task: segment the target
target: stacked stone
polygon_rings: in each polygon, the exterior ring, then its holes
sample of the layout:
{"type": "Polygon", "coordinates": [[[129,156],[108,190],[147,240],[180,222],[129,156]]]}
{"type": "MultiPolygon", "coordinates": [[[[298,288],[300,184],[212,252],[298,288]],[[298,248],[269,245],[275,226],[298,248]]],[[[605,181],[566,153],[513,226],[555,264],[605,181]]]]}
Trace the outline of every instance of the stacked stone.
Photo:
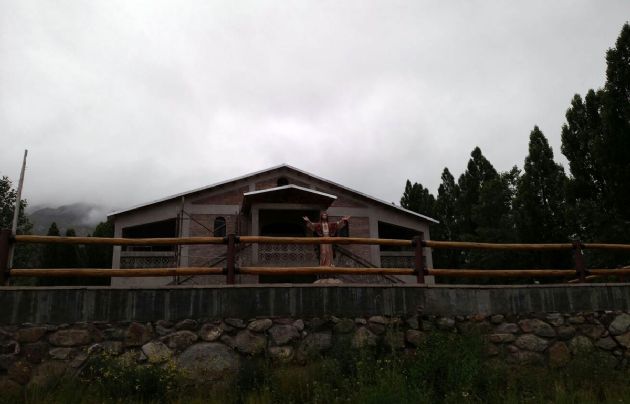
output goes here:
{"type": "Polygon", "coordinates": [[[76,375],[90,354],[104,352],[134,363],[160,364],[172,361],[186,374],[197,380],[215,380],[237,372],[242,361],[252,357],[266,357],[279,363],[304,363],[325,353],[336,345],[358,349],[382,345],[394,350],[413,350],[422,345],[428,333],[436,331],[483,335],[487,343],[487,354],[492,357],[505,357],[512,364],[547,365],[553,367],[565,366],[576,355],[594,350],[603,353],[612,366],[627,367],[630,356],[630,314],[619,312],[589,312],[571,314],[505,315],[450,317],[420,315],[404,318],[377,316],[362,318],[343,318],[331,317],[303,319],[281,318],[260,318],[247,320],[232,318],[215,320],[187,319],[177,322],[159,320],[154,323],[122,322],[118,323],[100,322],[53,325],[0,326],[0,389],[18,389],[22,385],[43,385],[64,375],[76,375]]]}

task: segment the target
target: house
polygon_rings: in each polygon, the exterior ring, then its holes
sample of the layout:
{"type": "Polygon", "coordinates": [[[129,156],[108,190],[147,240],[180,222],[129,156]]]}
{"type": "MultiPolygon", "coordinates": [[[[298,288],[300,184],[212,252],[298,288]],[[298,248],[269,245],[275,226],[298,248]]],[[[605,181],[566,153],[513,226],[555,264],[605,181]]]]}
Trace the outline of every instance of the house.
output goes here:
{"type": "MultiPolygon", "coordinates": [[[[307,215],[313,222],[318,220],[320,211],[327,210],[331,221],[350,215],[349,223],[340,236],[409,239],[421,233],[426,240],[430,238],[429,224],[438,222],[431,218],[378,199],[288,165],[278,166],[112,213],[108,217],[114,224],[116,237],[142,238],[157,237],[224,236],[228,234],[293,237],[311,236],[302,218],[307,215]]],[[[191,245],[187,246],[119,246],[114,248],[113,268],[142,268],[208,266],[225,266],[226,247],[222,245],[191,245]]],[[[316,245],[277,245],[238,245],[237,266],[318,266],[316,245]]],[[[413,267],[413,251],[409,248],[362,245],[335,246],[335,265],[354,267],[413,267]]],[[[224,283],[225,276],[199,276],[174,278],[112,278],[112,286],[154,286],[185,283],[204,284],[224,283]]],[[[290,282],[311,282],[311,279],[239,275],[236,281],[242,283],[290,282]]],[[[381,277],[380,282],[410,282],[412,277],[381,277]]],[[[425,250],[427,268],[432,266],[430,250],[425,250]]],[[[354,281],[369,281],[355,278],[354,281]]]]}

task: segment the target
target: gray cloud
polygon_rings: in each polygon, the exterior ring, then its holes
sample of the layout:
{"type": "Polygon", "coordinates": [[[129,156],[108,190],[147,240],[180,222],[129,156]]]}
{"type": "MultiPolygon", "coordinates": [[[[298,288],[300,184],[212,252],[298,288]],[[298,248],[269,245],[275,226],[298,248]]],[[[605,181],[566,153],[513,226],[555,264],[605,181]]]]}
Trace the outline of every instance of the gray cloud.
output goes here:
{"type": "Polygon", "coordinates": [[[448,166],[455,175],[461,174],[471,150],[478,144],[497,169],[506,170],[525,159],[529,132],[537,123],[548,137],[560,162],[560,129],[572,94],[603,86],[605,78],[605,50],[613,45],[630,8],[625,1],[536,1],[519,4],[485,1],[434,2],[404,1],[218,2],[197,1],[183,2],[90,2],[68,1],[49,3],[3,0],[0,11],[0,173],[17,179],[22,149],[30,149],[25,195],[33,204],[87,201],[121,208],[285,162],[375,196],[397,202],[407,177],[436,190],[442,168],[448,166]]]}

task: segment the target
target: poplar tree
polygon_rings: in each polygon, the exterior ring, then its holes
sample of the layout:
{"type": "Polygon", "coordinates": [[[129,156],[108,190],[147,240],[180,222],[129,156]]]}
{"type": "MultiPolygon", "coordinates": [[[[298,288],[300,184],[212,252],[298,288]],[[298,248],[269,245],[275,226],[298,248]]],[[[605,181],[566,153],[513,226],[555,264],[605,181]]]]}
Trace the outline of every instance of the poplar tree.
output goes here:
{"type": "MultiPolygon", "coordinates": [[[[80,250],[78,245],[74,244],[60,244],[59,247],[59,267],[64,268],[76,268],[80,267],[80,250]]],[[[65,235],[67,237],[76,237],[76,233],[74,229],[67,229],[65,235]]]]}
{"type": "MultiPolygon", "coordinates": [[[[567,178],[562,167],[555,162],[553,152],[546,138],[536,125],[530,134],[529,151],[524,163],[524,172],[518,183],[517,194],[515,198],[515,219],[519,241],[527,243],[550,243],[569,242],[569,237],[566,221],[566,196],[567,178]]],[[[522,263],[527,266],[551,268],[568,267],[571,263],[570,255],[565,252],[530,252],[521,258],[522,263]]]]}
{"type": "MultiPolygon", "coordinates": [[[[87,266],[93,268],[109,268],[112,264],[112,260],[113,246],[104,245],[86,244],[87,262],[87,266]]],[[[104,222],[100,222],[96,227],[92,235],[94,237],[113,237],[114,233],[113,223],[108,221],[104,222]]]]}
{"type": "Polygon", "coordinates": [[[480,209],[479,203],[483,188],[490,186],[490,182],[499,178],[499,174],[492,165],[483,155],[479,147],[476,147],[471,153],[471,157],[468,162],[466,171],[459,177],[458,182],[459,193],[456,202],[457,211],[459,216],[460,238],[467,240],[478,240],[478,228],[480,219],[484,213],[479,211],[480,209]]]}
{"type": "MultiPolygon", "coordinates": [[[[459,188],[453,176],[445,166],[441,176],[442,181],[438,189],[438,194],[435,206],[435,218],[441,223],[432,225],[431,232],[431,238],[439,240],[460,240],[459,229],[459,216],[457,210],[457,200],[459,196],[459,188]]],[[[444,249],[435,249],[433,252],[433,262],[435,267],[440,268],[459,268],[460,264],[460,252],[456,250],[444,249]]]]}
{"type": "Polygon", "coordinates": [[[516,207],[516,222],[520,240],[527,243],[542,242],[568,242],[565,219],[565,192],[567,179],[563,168],[555,163],[553,152],[546,138],[536,125],[530,134],[529,147],[529,153],[524,162],[524,172],[519,181],[515,203],[516,207]]]}
{"type": "Polygon", "coordinates": [[[409,179],[406,182],[405,189],[400,201],[401,206],[409,210],[429,216],[434,216],[435,197],[431,194],[429,190],[419,183],[411,183],[409,179]]]}
{"type": "MultiPolygon", "coordinates": [[[[42,250],[42,257],[41,261],[45,269],[46,268],[61,268],[60,249],[60,244],[47,243],[42,250]]],[[[53,222],[48,229],[47,236],[60,236],[60,232],[56,222],[53,222]]]]}
{"type": "Polygon", "coordinates": [[[562,152],[568,158],[571,177],[568,188],[570,204],[568,212],[572,220],[571,227],[576,236],[585,239],[614,242],[626,242],[630,240],[627,229],[630,224],[630,162],[628,156],[630,151],[630,25],[624,24],[614,48],[608,50],[606,56],[607,63],[606,82],[603,88],[597,91],[589,90],[584,101],[576,94],[566,114],[566,122],[562,129],[562,152]]]}

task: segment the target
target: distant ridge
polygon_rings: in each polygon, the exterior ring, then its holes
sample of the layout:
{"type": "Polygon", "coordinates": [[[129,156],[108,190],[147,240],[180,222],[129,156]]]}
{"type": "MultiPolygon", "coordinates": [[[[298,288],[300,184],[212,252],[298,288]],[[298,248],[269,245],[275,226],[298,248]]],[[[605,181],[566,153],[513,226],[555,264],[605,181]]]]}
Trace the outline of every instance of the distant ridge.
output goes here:
{"type": "Polygon", "coordinates": [[[107,208],[93,204],[83,203],[73,203],[75,204],[64,205],[56,207],[38,206],[31,208],[27,215],[33,226],[32,234],[42,235],[46,234],[52,222],[55,222],[59,228],[62,236],[69,227],[74,229],[77,235],[84,236],[92,232],[98,223],[106,220],[107,208]]]}

